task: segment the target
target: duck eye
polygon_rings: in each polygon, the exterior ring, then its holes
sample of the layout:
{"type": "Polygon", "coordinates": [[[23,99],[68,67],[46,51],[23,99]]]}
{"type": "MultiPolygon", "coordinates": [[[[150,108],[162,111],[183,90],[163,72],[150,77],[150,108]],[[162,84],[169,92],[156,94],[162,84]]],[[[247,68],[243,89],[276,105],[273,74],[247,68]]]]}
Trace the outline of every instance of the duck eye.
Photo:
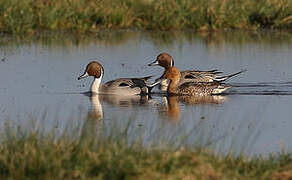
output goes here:
{"type": "Polygon", "coordinates": [[[129,84],[124,83],[120,83],[119,86],[126,87],[124,86],[129,86],[129,84]]]}

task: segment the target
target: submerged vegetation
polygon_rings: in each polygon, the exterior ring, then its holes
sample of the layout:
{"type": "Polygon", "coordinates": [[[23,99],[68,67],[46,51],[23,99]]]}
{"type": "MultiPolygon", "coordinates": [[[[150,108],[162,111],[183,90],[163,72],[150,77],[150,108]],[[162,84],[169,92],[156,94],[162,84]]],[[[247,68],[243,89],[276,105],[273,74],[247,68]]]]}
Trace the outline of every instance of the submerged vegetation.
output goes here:
{"type": "Polygon", "coordinates": [[[131,142],[127,132],[129,128],[119,128],[107,134],[103,127],[102,123],[94,120],[87,119],[83,129],[77,130],[67,131],[60,134],[54,130],[44,133],[44,131],[35,127],[28,130],[24,130],[20,128],[12,128],[8,126],[1,130],[0,149],[0,179],[50,179],[54,176],[54,179],[170,179],[266,179],[287,179],[292,178],[291,165],[292,167],[292,155],[284,152],[266,158],[262,157],[257,157],[249,158],[243,155],[237,156],[232,155],[214,154],[209,150],[196,147],[170,147],[154,145],[150,147],[142,143],[143,139],[132,141],[131,142]]]}
{"type": "Polygon", "coordinates": [[[10,33],[32,33],[45,30],[83,32],[96,32],[102,29],[112,28],[125,29],[132,28],[136,29],[157,30],[176,30],[189,29],[201,31],[233,29],[248,29],[271,28],[292,28],[292,1],[286,0],[207,0],[48,0],[2,0],[0,3],[0,31],[10,33]]]}

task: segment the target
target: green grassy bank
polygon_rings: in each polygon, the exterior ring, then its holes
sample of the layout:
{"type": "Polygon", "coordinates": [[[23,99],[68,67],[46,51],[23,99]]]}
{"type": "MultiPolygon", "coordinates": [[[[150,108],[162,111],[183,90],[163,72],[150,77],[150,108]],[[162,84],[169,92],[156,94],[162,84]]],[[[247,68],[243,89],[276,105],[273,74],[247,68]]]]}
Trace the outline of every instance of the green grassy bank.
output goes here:
{"type": "Polygon", "coordinates": [[[0,31],[10,33],[32,33],[45,30],[83,32],[95,32],[106,28],[121,29],[130,28],[148,30],[176,30],[189,29],[201,31],[233,29],[248,29],[271,28],[292,28],[292,1],[288,0],[205,0],[0,0],[0,31]]]}
{"type": "Polygon", "coordinates": [[[244,156],[221,155],[215,154],[205,149],[201,149],[193,147],[165,148],[156,146],[146,147],[138,140],[130,143],[124,130],[120,132],[116,131],[105,137],[102,132],[92,136],[87,133],[91,130],[95,133],[97,129],[91,127],[79,135],[74,131],[73,135],[69,133],[58,134],[57,131],[43,133],[44,131],[34,128],[24,131],[19,128],[14,129],[7,127],[1,131],[0,146],[0,179],[105,179],[201,179],[292,179],[292,157],[290,153],[281,153],[268,158],[258,157],[248,158],[244,156]]]}

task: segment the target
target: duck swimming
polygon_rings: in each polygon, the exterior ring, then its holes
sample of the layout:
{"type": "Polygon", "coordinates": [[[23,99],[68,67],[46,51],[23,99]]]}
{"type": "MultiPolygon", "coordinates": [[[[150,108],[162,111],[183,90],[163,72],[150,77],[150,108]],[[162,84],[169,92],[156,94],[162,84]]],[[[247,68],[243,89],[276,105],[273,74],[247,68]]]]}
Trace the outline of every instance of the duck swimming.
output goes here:
{"type": "MultiPolygon", "coordinates": [[[[204,71],[192,70],[187,70],[185,71],[181,71],[180,74],[181,74],[178,85],[182,85],[183,83],[190,82],[201,82],[197,84],[199,84],[202,82],[221,82],[226,80],[234,76],[246,71],[246,70],[241,71],[230,75],[223,76],[219,75],[223,73],[217,70],[204,71]]],[[[162,67],[166,70],[174,66],[174,61],[172,57],[167,53],[162,53],[157,56],[156,60],[152,63],[148,64],[148,66],[155,66],[157,65],[162,67]]],[[[167,91],[168,84],[166,80],[161,81],[161,85],[160,89],[163,91],[167,91]]]]}
{"type": "Polygon", "coordinates": [[[87,66],[84,73],[79,77],[78,76],[78,80],[91,76],[95,77],[94,78],[90,90],[93,93],[102,94],[106,94],[127,95],[131,95],[148,94],[151,90],[154,87],[160,83],[159,81],[155,81],[154,83],[151,83],[147,81],[151,76],[140,78],[121,78],[114,80],[112,80],[103,84],[101,84],[102,78],[104,73],[104,69],[100,63],[96,61],[91,61],[87,66]]]}
{"type": "Polygon", "coordinates": [[[195,96],[193,95],[200,96],[213,95],[220,94],[224,91],[230,88],[231,86],[226,85],[219,82],[190,82],[180,83],[181,75],[180,71],[174,66],[171,67],[167,69],[166,69],[164,73],[160,79],[162,79],[160,80],[166,79],[170,82],[168,84],[167,93],[170,95],[180,95],[195,96]]]}

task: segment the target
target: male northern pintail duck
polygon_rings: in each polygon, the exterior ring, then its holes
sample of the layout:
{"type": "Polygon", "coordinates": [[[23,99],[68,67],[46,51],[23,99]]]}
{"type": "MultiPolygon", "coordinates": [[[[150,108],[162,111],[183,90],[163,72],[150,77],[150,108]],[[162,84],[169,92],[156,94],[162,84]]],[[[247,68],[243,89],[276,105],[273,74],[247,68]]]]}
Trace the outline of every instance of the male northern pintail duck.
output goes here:
{"type": "Polygon", "coordinates": [[[91,86],[91,92],[99,94],[107,94],[126,95],[130,95],[147,94],[150,92],[153,87],[154,87],[161,82],[157,81],[153,83],[150,83],[147,81],[151,76],[140,78],[121,78],[107,82],[103,84],[101,84],[101,82],[104,72],[102,65],[98,62],[97,61],[93,61],[88,64],[84,73],[79,77],[78,76],[78,80],[85,78],[89,76],[93,76],[94,80],[91,86]]]}
{"type": "MultiPolygon", "coordinates": [[[[230,75],[222,76],[219,74],[223,73],[217,70],[204,71],[192,70],[188,70],[184,71],[181,71],[181,76],[178,84],[180,85],[187,82],[221,82],[226,80],[247,70],[244,70],[230,75]]],[[[160,65],[158,66],[164,67],[165,71],[170,68],[174,66],[174,61],[172,57],[167,53],[163,53],[159,54],[154,62],[147,65],[151,66],[160,65]]],[[[168,82],[164,79],[161,83],[161,90],[166,91],[168,86],[168,82]]]]}

